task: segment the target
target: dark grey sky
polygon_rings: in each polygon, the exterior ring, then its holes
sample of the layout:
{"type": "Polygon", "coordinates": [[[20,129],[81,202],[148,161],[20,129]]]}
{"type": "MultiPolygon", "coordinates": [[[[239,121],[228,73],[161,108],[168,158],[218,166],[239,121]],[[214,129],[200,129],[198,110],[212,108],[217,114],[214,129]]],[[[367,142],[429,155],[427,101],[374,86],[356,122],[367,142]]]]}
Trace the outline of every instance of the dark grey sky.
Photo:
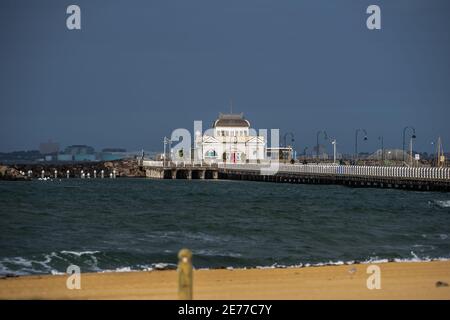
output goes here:
{"type": "Polygon", "coordinates": [[[52,139],[64,146],[71,144],[90,144],[97,148],[112,147],[153,150],[162,149],[162,137],[178,127],[192,128],[194,119],[203,120],[208,127],[220,111],[227,111],[230,97],[234,100],[234,111],[244,112],[255,128],[278,128],[295,133],[297,150],[314,145],[317,130],[326,129],[330,135],[336,137],[341,151],[353,152],[354,130],[360,126],[368,130],[369,142],[360,144],[361,151],[370,151],[379,146],[378,135],[384,135],[386,147],[401,147],[403,126],[411,125],[417,129],[417,149],[432,151],[430,142],[441,135],[447,152],[450,147],[450,0],[349,1],[301,0],[196,0],[124,1],[101,0],[41,1],[1,0],[0,5],[0,151],[36,149],[40,142],[52,139]],[[382,11],[382,31],[369,31],[366,27],[366,7],[371,4],[379,4],[382,11]],[[69,31],[66,27],[66,7],[77,3],[82,9],[82,31],[69,31]]]}

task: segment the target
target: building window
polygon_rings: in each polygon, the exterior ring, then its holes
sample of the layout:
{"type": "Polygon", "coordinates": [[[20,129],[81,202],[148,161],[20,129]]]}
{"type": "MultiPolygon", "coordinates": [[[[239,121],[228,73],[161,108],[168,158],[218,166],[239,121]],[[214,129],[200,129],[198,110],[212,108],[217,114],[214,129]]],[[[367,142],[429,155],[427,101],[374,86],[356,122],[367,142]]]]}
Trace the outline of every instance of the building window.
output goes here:
{"type": "Polygon", "coordinates": [[[217,154],[215,150],[209,150],[205,153],[205,157],[208,158],[216,158],[217,156],[217,154]]]}

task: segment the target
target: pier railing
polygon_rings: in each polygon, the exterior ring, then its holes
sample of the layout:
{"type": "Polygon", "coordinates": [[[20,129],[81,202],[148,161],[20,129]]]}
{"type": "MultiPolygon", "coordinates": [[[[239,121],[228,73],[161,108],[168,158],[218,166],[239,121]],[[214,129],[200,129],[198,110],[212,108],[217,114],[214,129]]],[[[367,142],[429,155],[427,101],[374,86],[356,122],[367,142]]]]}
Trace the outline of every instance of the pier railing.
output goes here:
{"type": "Polygon", "coordinates": [[[163,165],[163,161],[146,160],[141,160],[140,166],[141,165],[149,167],[162,167],[163,165]]]}
{"type": "Polygon", "coordinates": [[[369,166],[347,165],[325,164],[284,164],[280,163],[242,164],[235,164],[222,162],[218,163],[173,161],[164,161],[143,160],[142,165],[148,167],[171,168],[193,168],[197,167],[221,169],[229,169],[243,171],[261,172],[270,165],[275,166],[276,170],[274,172],[293,174],[312,174],[327,175],[348,176],[377,177],[415,179],[434,180],[450,180],[450,168],[426,167],[408,167],[386,166],[369,166]]]}
{"type": "MultiPolygon", "coordinates": [[[[278,172],[283,173],[321,174],[328,175],[351,176],[374,177],[385,177],[400,178],[421,179],[444,180],[450,180],[450,168],[424,167],[401,167],[379,166],[336,165],[329,164],[279,164],[278,172]]],[[[218,165],[219,169],[230,169],[244,171],[259,171],[267,165],[261,164],[237,164],[219,163],[218,165]]]]}
{"type": "Polygon", "coordinates": [[[209,167],[213,168],[213,167],[217,168],[217,163],[213,162],[201,161],[165,161],[143,160],[141,165],[147,167],[175,168],[194,167],[209,167]]]}

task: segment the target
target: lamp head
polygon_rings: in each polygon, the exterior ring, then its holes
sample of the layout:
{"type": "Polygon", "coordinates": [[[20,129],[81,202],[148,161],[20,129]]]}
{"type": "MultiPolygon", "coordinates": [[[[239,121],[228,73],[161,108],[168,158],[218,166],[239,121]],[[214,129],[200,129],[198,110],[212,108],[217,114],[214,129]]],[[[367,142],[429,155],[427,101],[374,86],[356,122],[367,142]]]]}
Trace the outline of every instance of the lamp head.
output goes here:
{"type": "Polygon", "coordinates": [[[366,135],[364,138],[364,141],[367,141],[368,139],[366,135]]]}
{"type": "Polygon", "coordinates": [[[416,137],[415,133],[414,135],[413,133],[412,138],[415,139],[416,137]]]}

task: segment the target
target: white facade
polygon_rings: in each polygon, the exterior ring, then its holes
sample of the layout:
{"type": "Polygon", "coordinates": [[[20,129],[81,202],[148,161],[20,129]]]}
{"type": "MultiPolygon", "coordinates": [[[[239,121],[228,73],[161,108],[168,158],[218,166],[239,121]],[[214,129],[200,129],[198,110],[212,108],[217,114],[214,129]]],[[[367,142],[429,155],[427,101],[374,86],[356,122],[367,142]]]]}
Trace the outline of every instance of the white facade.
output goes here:
{"type": "Polygon", "coordinates": [[[264,159],[266,145],[264,137],[256,135],[255,130],[250,129],[250,124],[248,120],[244,119],[243,114],[220,114],[218,119],[213,123],[213,128],[207,131],[203,136],[199,135],[195,137],[195,151],[197,158],[209,162],[222,162],[237,163],[254,162],[264,159]]]}

